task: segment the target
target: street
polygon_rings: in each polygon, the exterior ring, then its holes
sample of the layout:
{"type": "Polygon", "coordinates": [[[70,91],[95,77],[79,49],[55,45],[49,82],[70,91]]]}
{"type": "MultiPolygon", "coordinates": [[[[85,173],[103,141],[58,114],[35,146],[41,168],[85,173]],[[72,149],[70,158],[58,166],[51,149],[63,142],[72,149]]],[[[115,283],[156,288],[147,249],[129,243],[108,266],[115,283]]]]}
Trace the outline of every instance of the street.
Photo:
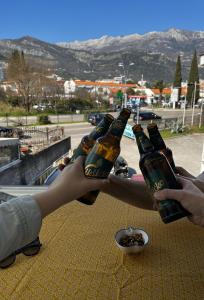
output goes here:
{"type": "MultiPolygon", "coordinates": [[[[10,116],[8,117],[0,117],[0,126],[17,126],[19,122],[23,123],[23,125],[29,124],[28,125],[34,124],[38,121],[36,116],[30,116],[16,117],[10,116]]],[[[152,111],[160,116],[165,119],[168,118],[182,118],[183,114],[183,109],[174,109],[176,110],[165,108],[161,108],[157,109],[147,108],[146,107],[141,109],[141,111],[152,111]]],[[[80,114],[76,114],[74,115],[53,115],[49,116],[51,122],[56,125],[58,123],[64,126],[64,123],[84,122],[84,115],[80,114]]],[[[187,109],[186,112],[186,117],[191,117],[192,115],[192,109],[187,109]]],[[[194,115],[196,116],[200,113],[200,109],[195,109],[194,115]]],[[[119,114],[116,112],[111,113],[116,117],[119,114]]]]}

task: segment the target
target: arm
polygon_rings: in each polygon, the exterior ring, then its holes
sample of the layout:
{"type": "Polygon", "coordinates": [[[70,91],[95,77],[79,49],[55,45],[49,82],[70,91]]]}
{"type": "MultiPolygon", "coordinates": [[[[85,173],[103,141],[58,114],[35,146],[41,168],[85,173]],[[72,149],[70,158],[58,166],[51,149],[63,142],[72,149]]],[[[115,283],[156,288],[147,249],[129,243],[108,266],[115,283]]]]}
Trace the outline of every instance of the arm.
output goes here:
{"type": "Polygon", "coordinates": [[[109,182],[102,187],[102,191],[124,202],[137,207],[144,209],[153,210],[154,208],[153,198],[150,193],[146,186],[145,182],[139,182],[131,180],[125,179],[112,175],[110,175],[109,180],[109,182]]]}
{"type": "Polygon", "coordinates": [[[194,224],[199,225],[204,227],[204,193],[200,191],[200,189],[195,186],[191,181],[183,178],[178,178],[178,180],[181,184],[183,188],[184,189],[178,190],[170,189],[166,189],[159,191],[154,194],[154,197],[160,201],[160,200],[169,199],[174,199],[181,203],[182,206],[192,214],[189,218],[194,224]]]}
{"type": "Polygon", "coordinates": [[[204,172],[203,172],[196,177],[195,177],[183,168],[181,167],[176,167],[177,173],[178,174],[184,178],[184,179],[191,180],[191,182],[197,186],[203,193],[204,191],[204,172]]]}
{"type": "Polygon", "coordinates": [[[197,176],[197,179],[201,181],[204,181],[204,172],[203,172],[197,176]]]}
{"type": "Polygon", "coordinates": [[[95,190],[101,189],[103,185],[106,185],[107,180],[97,179],[89,179],[84,176],[83,166],[83,162],[84,158],[80,157],[73,163],[64,168],[60,175],[55,180],[51,185],[47,191],[38,194],[34,196],[34,198],[38,204],[40,208],[43,217],[51,213],[58,208],[80,197],[90,191],[95,190]]]}
{"type": "Polygon", "coordinates": [[[54,211],[61,206],[66,204],[88,192],[88,191],[100,189],[104,185],[107,180],[92,180],[88,179],[84,176],[82,164],[84,159],[78,158],[75,163],[68,166],[62,171],[60,175],[49,188],[47,191],[39,193],[33,196],[28,196],[18,197],[4,203],[0,204],[0,225],[1,229],[0,240],[0,260],[6,257],[16,250],[24,246],[35,239],[39,234],[43,218],[54,211]]]}

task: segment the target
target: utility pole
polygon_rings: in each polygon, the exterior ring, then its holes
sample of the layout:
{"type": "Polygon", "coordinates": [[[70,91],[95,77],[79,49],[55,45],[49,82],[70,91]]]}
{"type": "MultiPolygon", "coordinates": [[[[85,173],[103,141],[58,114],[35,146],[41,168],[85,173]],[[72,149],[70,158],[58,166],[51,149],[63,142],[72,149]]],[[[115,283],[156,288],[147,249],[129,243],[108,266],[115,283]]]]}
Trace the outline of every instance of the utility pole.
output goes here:
{"type": "Polygon", "coordinates": [[[196,92],[196,87],[197,83],[195,81],[194,86],[194,91],[193,106],[192,113],[191,126],[193,126],[194,120],[194,116],[195,106],[196,92]]]}
{"type": "Polygon", "coordinates": [[[203,99],[202,97],[201,108],[199,122],[199,128],[201,128],[202,122],[203,106],[203,99]]]}
{"type": "Polygon", "coordinates": [[[185,124],[185,119],[186,109],[187,95],[188,85],[188,81],[186,81],[186,92],[184,100],[184,105],[183,116],[182,125],[184,128],[185,124]]]}
{"type": "Polygon", "coordinates": [[[204,172],[204,141],[203,144],[203,148],[201,160],[201,166],[200,173],[204,172]]]}
{"type": "MultiPolygon", "coordinates": [[[[126,83],[129,70],[129,67],[135,64],[132,62],[127,65],[127,66],[122,62],[118,64],[118,66],[123,68],[124,76],[124,81],[126,86],[126,83]]],[[[125,85],[124,100],[124,106],[126,109],[127,105],[127,98],[126,87],[125,85]]]]}

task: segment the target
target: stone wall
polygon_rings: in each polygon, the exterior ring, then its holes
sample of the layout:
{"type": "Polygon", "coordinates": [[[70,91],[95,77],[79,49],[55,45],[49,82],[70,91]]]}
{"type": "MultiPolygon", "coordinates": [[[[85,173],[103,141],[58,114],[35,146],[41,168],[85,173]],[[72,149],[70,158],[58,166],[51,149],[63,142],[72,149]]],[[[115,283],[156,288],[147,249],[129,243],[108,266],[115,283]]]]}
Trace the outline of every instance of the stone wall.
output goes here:
{"type": "Polygon", "coordinates": [[[8,168],[3,170],[0,174],[0,185],[26,185],[33,184],[36,178],[55,161],[69,151],[71,147],[71,138],[69,137],[62,140],[39,152],[34,155],[29,155],[24,158],[20,161],[8,168]]]}

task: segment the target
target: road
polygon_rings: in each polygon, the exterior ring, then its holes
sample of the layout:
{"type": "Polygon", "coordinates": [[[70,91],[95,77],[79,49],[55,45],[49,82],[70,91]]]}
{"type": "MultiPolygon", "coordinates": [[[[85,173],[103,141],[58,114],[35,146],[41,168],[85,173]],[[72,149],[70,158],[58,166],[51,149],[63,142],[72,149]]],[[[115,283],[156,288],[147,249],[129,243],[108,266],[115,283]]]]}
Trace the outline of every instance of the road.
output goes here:
{"type": "MultiPolygon", "coordinates": [[[[0,117],[0,126],[13,126],[17,125],[18,122],[22,122],[24,124],[33,124],[37,121],[35,116],[30,116],[28,117],[10,117],[7,119],[4,117],[0,117]]],[[[167,109],[153,109],[154,112],[164,118],[175,118],[180,117],[181,119],[183,115],[183,111],[182,109],[178,109],[174,110],[165,108],[167,109]]],[[[51,116],[50,115],[50,119],[53,123],[57,123],[58,121],[63,122],[79,122],[84,120],[84,116],[82,115],[60,115],[59,118],[55,115],[51,116]]],[[[186,112],[186,116],[191,116],[192,114],[192,110],[187,108],[186,112]]],[[[200,113],[200,109],[195,109],[195,115],[199,113],[200,113]]],[[[152,110],[151,108],[149,109],[145,108],[141,110],[152,110]]],[[[114,116],[117,116],[118,113],[113,113],[114,116]]]]}

